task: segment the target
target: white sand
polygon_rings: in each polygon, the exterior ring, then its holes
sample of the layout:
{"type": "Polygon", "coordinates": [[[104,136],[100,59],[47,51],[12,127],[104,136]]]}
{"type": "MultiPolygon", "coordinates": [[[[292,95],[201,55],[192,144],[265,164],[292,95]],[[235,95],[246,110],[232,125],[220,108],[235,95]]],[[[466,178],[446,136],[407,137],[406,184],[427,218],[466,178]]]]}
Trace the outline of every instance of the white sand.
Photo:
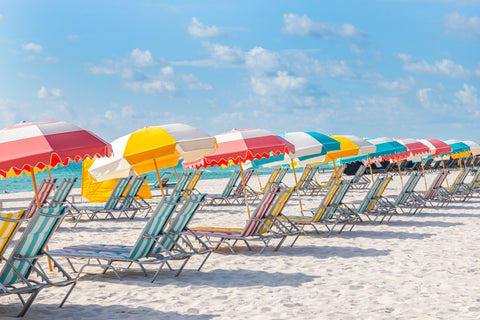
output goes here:
{"type": "MultiPolygon", "coordinates": [[[[57,308],[66,288],[47,288],[40,293],[25,319],[97,319],[176,319],[392,319],[480,319],[480,255],[479,244],[480,203],[477,197],[465,203],[455,203],[446,208],[437,209],[427,208],[420,215],[395,217],[388,224],[376,225],[364,224],[356,226],[353,231],[327,237],[310,232],[308,236],[301,236],[294,247],[283,246],[278,253],[268,249],[261,255],[242,248],[236,256],[225,250],[212,254],[201,272],[193,270],[201,262],[201,257],[193,258],[181,275],[176,279],[171,271],[165,270],[153,285],[137,268],[123,273],[124,280],[119,282],[112,272],[100,276],[100,269],[88,269],[93,273],[81,276],[77,286],[62,309],[57,308]]],[[[133,244],[146,219],[81,222],[75,229],[72,222],[66,220],[50,242],[50,249],[57,249],[67,245],[89,243],[133,244]]],[[[190,226],[243,226],[247,211],[241,206],[206,207],[197,214],[190,226]]],[[[0,314],[14,314],[21,309],[16,297],[0,297],[0,314]]],[[[198,188],[201,192],[220,193],[227,182],[223,180],[200,180],[198,188]]],[[[292,197],[284,213],[298,214],[298,198],[292,197]]],[[[321,196],[303,197],[304,207],[318,206],[321,196]]],[[[385,193],[398,194],[401,186],[397,175],[385,193]]],[[[365,191],[352,191],[349,198],[361,198],[365,191]]],[[[286,176],[287,184],[292,185],[293,178],[291,173],[286,176]]],[[[424,186],[422,179],[416,188],[421,190],[424,186]]],[[[449,178],[451,182],[456,175],[455,171],[449,178]]],[[[58,259],[70,271],[64,260],[58,259]]],[[[434,175],[428,175],[429,182],[434,175]]],[[[253,177],[253,187],[257,180],[253,177]]]]}

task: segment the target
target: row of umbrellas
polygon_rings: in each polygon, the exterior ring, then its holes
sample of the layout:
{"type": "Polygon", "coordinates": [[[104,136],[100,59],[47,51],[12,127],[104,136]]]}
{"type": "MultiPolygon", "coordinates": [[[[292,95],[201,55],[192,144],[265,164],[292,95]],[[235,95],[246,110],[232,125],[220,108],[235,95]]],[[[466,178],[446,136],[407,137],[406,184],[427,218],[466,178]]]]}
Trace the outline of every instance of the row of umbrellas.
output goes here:
{"type": "Polygon", "coordinates": [[[363,139],[352,135],[338,136],[329,136],[316,132],[294,132],[276,135],[267,130],[257,129],[236,130],[213,136],[187,124],[171,124],[143,128],[108,143],[94,134],[75,125],[62,121],[50,121],[35,123],[23,123],[0,130],[0,175],[4,177],[17,176],[25,172],[31,175],[36,192],[35,170],[53,167],[59,164],[66,165],[71,161],[77,161],[89,158],[97,158],[89,170],[90,174],[99,181],[154,171],[164,168],[176,166],[182,158],[184,168],[197,168],[213,166],[239,165],[266,166],[289,165],[293,167],[331,162],[333,165],[359,161],[369,164],[380,161],[388,160],[396,162],[434,157],[461,157],[480,154],[480,145],[470,141],[426,139],[393,139],[382,137],[363,139]]]}

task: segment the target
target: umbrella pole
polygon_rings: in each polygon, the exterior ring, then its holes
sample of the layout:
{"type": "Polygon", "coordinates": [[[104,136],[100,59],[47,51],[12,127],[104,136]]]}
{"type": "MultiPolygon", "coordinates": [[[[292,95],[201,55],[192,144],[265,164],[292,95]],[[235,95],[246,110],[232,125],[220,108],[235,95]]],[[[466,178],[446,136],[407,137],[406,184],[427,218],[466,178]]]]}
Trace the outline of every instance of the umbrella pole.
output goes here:
{"type": "MultiPolygon", "coordinates": [[[[295,185],[296,187],[298,184],[297,177],[295,167],[293,160],[294,159],[291,159],[291,163],[294,175],[295,185]]],[[[298,188],[295,188],[298,195],[300,211],[302,212],[303,210],[300,194],[298,190],[298,188]]]]}
{"type": "Polygon", "coordinates": [[[424,178],[425,185],[426,191],[428,191],[428,187],[427,184],[425,171],[423,162],[423,158],[421,157],[420,156],[422,170],[424,178]]]}
{"type": "Polygon", "coordinates": [[[163,187],[159,173],[158,168],[156,161],[156,159],[153,159],[155,169],[157,177],[157,178],[162,195],[163,196],[165,196],[163,187]]]}
{"type": "Polygon", "coordinates": [[[178,174],[174,166],[173,169],[177,179],[178,181],[179,177],[178,174]]]}
{"type": "MultiPolygon", "coordinates": [[[[35,198],[38,210],[41,206],[39,198],[37,186],[34,170],[35,169],[31,168],[31,173],[32,181],[34,189],[35,194],[35,198]]],[[[47,257],[48,265],[50,273],[51,272],[53,272],[53,269],[51,261],[49,257],[47,257]]],[[[44,248],[48,251],[48,245],[44,248]]]]}
{"type": "Polygon", "coordinates": [[[254,169],[255,173],[256,174],[259,185],[260,190],[263,190],[263,188],[261,184],[261,180],[260,182],[259,176],[257,170],[258,169],[254,169]]]}
{"type": "MultiPolygon", "coordinates": [[[[443,171],[447,171],[446,170],[444,162],[443,157],[441,158],[443,169],[443,171]]],[[[445,179],[447,186],[447,188],[449,188],[448,177],[446,177],[446,181],[445,179]]]]}
{"type": "Polygon", "coordinates": [[[401,181],[402,187],[403,189],[403,181],[400,165],[400,163],[397,158],[397,163],[399,174],[401,181]]]}
{"type": "Polygon", "coordinates": [[[368,164],[370,169],[371,177],[372,184],[374,183],[374,179],[372,167],[369,155],[367,155],[368,164]]]}
{"type": "Polygon", "coordinates": [[[244,177],[243,168],[241,162],[239,162],[239,165],[241,173],[243,187],[244,191],[245,200],[246,208],[247,206],[248,219],[250,219],[250,212],[248,203],[247,198],[247,194],[245,181],[244,177]]]}

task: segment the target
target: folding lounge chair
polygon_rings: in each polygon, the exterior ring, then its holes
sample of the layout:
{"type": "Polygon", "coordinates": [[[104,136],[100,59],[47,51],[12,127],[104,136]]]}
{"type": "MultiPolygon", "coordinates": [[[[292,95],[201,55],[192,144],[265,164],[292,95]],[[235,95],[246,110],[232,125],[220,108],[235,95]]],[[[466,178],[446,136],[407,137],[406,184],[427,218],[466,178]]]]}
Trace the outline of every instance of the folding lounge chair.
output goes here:
{"type": "MultiPolygon", "coordinates": [[[[162,185],[162,187],[165,187],[172,176],[172,173],[170,172],[163,172],[162,176],[160,178],[160,182],[162,185]]],[[[151,185],[149,185],[150,187],[155,189],[160,188],[160,185],[158,181],[151,185]]]]}
{"type": "Polygon", "coordinates": [[[243,241],[249,250],[253,250],[249,244],[249,241],[263,241],[261,236],[255,234],[265,219],[275,199],[279,193],[280,189],[281,188],[277,187],[269,190],[265,193],[262,199],[257,206],[251,217],[243,228],[229,228],[207,227],[195,227],[190,229],[196,236],[205,237],[209,243],[217,243],[212,250],[217,250],[224,243],[231,251],[234,255],[236,253],[234,249],[235,246],[238,241],[243,241]],[[231,245],[229,241],[234,241],[231,245]]]}
{"type": "MultiPolygon", "coordinates": [[[[338,224],[342,223],[343,225],[339,232],[340,234],[348,223],[352,224],[350,230],[352,230],[358,220],[358,217],[342,212],[337,211],[351,185],[350,181],[340,180],[339,182],[332,185],[323,198],[320,204],[317,208],[307,209],[302,210],[302,214],[307,211],[311,215],[303,216],[286,216],[285,218],[295,225],[300,226],[302,230],[307,225],[312,226],[318,235],[320,233],[316,226],[318,224],[324,225],[328,231],[328,236],[332,233],[338,224]]],[[[282,220],[283,216],[278,219],[282,220]]]]}
{"type": "Polygon", "coordinates": [[[112,210],[116,209],[118,204],[126,189],[132,177],[126,177],[124,178],[120,178],[113,190],[106,203],[102,206],[96,206],[92,205],[86,206],[79,206],[70,204],[67,210],[74,220],[76,220],[75,226],[77,225],[83,215],[87,216],[89,220],[98,219],[101,213],[105,214],[105,218],[109,217],[113,219],[115,218],[112,213],[112,210]]]}
{"type": "Polygon", "coordinates": [[[454,196],[457,197],[462,198],[461,201],[465,202],[466,200],[471,198],[472,197],[474,193],[479,191],[480,181],[480,169],[470,169],[475,172],[474,175],[469,183],[464,183],[458,191],[456,195],[454,196]]]}
{"type": "Polygon", "coordinates": [[[400,209],[402,213],[413,214],[422,209],[422,202],[419,202],[416,198],[412,196],[417,185],[420,179],[423,175],[422,172],[414,172],[406,182],[398,196],[387,197],[383,200],[379,200],[380,205],[389,206],[394,206],[400,209]],[[393,202],[390,202],[389,198],[393,198],[393,202]]]}
{"type": "MultiPolygon", "coordinates": [[[[244,188],[242,179],[239,179],[237,186],[234,188],[234,192],[227,198],[231,204],[234,203],[240,204],[244,204],[245,203],[245,199],[244,188]]],[[[247,197],[249,194],[251,200],[255,201],[258,197],[258,195],[254,195],[250,193],[248,193],[249,188],[248,183],[250,180],[254,172],[254,169],[248,169],[248,170],[244,172],[244,176],[243,180],[245,181],[245,185],[247,192],[247,197]]]]}
{"type": "Polygon", "coordinates": [[[312,195],[329,189],[333,184],[337,183],[341,178],[346,167],[346,165],[342,165],[334,170],[331,175],[328,181],[324,182],[318,183],[314,181],[310,184],[310,194],[312,195]]]}
{"type": "Polygon", "coordinates": [[[389,202],[383,194],[390,182],[391,182],[394,176],[390,175],[385,177],[382,183],[379,187],[373,199],[372,203],[368,206],[366,212],[362,213],[370,218],[370,216],[375,216],[375,218],[372,222],[376,222],[379,217],[383,218],[378,222],[382,223],[388,215],[387,222],[390,221],[393,215],[397,214],[397,207],[389,202]]]}
{"type": "Polygon", "coordinates": [[[52,199],[48,201],[47,206],[51,207],[66,206],[70,203],[66,200],[77,180],[77,178],[64,178],[61,182],[57,189],[56,189],[52,199]]]}
{"type": "Polygon", "coordinates": [[[21,223],[26,220],[25,215],[26,210],[22,210],[18,211],[5,213],[0,213],[0,256],[2,261],[5,260],[3,256],[6,249],[8,245],[13,238],[21,223]]]}
{"type": "Polygon", "coordinates": [[[236,184],[241,175],[240,170],[234,170],[223,191],[221,194],[207,194],[206,196],[205,205],[216,205],[229,204],[228,197],[231,195],[236,184]]]}
{"type": "Polygon", "coordinates": [[[117,212],[118,216],[119,219],[121,214],[130,219],[133,219],[138,211],[143,210],[150,210],[150,206],[144,206],[136,201],[139,192],[146,179],[146,176],[135,176],[132,181],[130,186],[116,209],[111,210],[112,215],[117,212]]]}
{"type": "Polygon", "coordinates": [[[420,212],[428,203],[433,206],[439,202],[440,198],[439,193],[442,187],[443,182],[445,181],[449,171],[447,170],[443,171],[442,169],[437,175],[426,192],[414,191],[411,196],[418,202],[421,203],[421,208],[416,212],[420,212]]]}
{"type": "MultiPolygon", "coordinates": [[[[51,192],[55,184],[57,179],[53,178],[55,179],[44,179],[41,184],[40,188],[38,190],[38,195],[40,206],[42,206],[46,203],[47,199],[51,192]]],[[[26,217],[28,219],[30,219],[35,213],[39,207],[38,208],[35,196],[30,203],[27,210],[26,217]]]]}
{"type": "Polygon", "coordinates": [[[271,174],[264,187],[260,190],[253,190],[252,188],[248,187],[247,189],[249,198],[257,199],[259,195],[263,195],[266,191],[270,190],[271,187],[275,186],[276,179],[280,172],[281,172],[282,168],[275,168],[273,172],[271,174]]]}
{"type": "MultiPolygon", "coordinates": [[[[74,271],[77,272],[70,259],[87,259],[87,263],[82,265],[77,274],[77,279],[86,267],[102,267],[104,274],[110,267],[120,281],[121,278],[117,268],[113,266],[113,262],[125,262],[138,264],[146,277],[148,275],[144,265],[160,265],[151,281],[154,282],[165,263],[171,269],[169,261],[174,260],[185,260],[176,274],[177,277],[193,253],[209,254],[211,250],[204,244],[204,251],[192,248],[188,251],[181,247],[176,233],[184,232],[188,223],[198,208],[203,199],[203,195],[195,195],[187,199],[178,214],[172,219],[175,209],[180,201],[180,195],[172,195],[163,199],[157,206],[138,238],[134,246],[98,244],[69,246],[61,250],[48,251],[52,255],[65,257],[74,271]],[[173,220],[171,226],[167,223],[173,220]]],[[[209,255],[207,255],[198,269],[199,271],[206,261],[209,255]]]]}
{"type": "Polygon", "coordinates": [[[45,288],[54,286],[61,287],[70,286],[70,288],[60,304],[61,308],[76,284],[76,280],[71,277],[44,249],[54,232],[58,227],[65,215],[63,207],[50,208],[39,209],[30,220],[8,259],[4,260],[5,264],[0,274],[0,295],[17,294],[23,304],[23,308],[19,316],[23,316],[27,311],[33,302],[39,291],[45,288]],[[38,259],[45,256],[49,257],[54,266],[59,272],[61,276],[56,275],[55,278],[49,278],[47,274],[38,263],[38,259]],[[30,296],[25,301],[22,295],[30,296]],[[31,277],[34,273],[38,277],[31,277]]]}
{"type": "Polygon", "coordinates": [[[447,205],[454,200],[457,194],[461,193],[462,187],[466,178],[472,169],[467,169],[465,168],[460,171],[455,180],[453,184],[448,188],[441,188],[438,192],[438,196],[435,200],[439,201],[439,206],[443,207],[443,206],[447,205]]]}
{"type": "MultiPolygon", "coordinates": [[[[376,204],[374,202],[382,186],[386,182],[387,177],[378,177],[374,183],[368,191],[362,201],[356,202],[344,203],[337,209],[341,212],[345,214],[350,214],[354,216],[358,217],[359,221],[364,221],[361,219],[361,215],[365,215],[372,224],[376,219],[372,220],[370,216],[374,213],[372,210],[376,204]]],[[[375,215],[378,217],[378,214],[375,215]]]]}
{"type": "Polygon", "coordinates": [[[182,195],[185,190],[185,188],[193,173],[193,171],[189,170],[185,171],[184,171],[174,186],[173,191],[172,189],[172,194],[178,194],[182,195]]]}
{"type": "Polygon", "coordinates": [[[196,188],[196,186],[201,177],[203,173],[203,171],[195,171],[192,175],[190,179],[188,184],[186,186],[184,191],[183,192],[182,197],[182,201],[183,201],[187,198],[193,193],[200,194],[196,188]]]}
{"type": "Polygon", "coordinates": [[[367,189],[370,183],[370,179],[366,178],[364,175],[367,167],[363,163],[357,170],[353,178],[351,179],[350,180],[352,189],[367,189]]]}
{"type": "Polygon", "coordinates": [[[317,166],[306,166],[304,170],[304,174],[306,170],[308,174],[304,177],[303,173],[302,176],[300,180],[299,181],[300,186],[298,185],[297,184],[298,191],[303,193],[304,194],[310,193],[310,186],[315,176],[319,169],[317,166]],[[304,179],[303,183],[302,179],[304,179]]]}

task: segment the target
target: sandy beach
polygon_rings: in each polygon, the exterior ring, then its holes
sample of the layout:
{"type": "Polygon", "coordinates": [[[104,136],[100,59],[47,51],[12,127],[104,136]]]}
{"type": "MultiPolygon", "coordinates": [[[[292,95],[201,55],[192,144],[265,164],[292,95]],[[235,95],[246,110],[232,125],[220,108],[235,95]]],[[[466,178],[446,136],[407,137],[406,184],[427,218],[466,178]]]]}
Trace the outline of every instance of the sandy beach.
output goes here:
{"type": "MultiPolygon", "coordinates": [[[[309,228],[307,236],[301,236],[292,248],[286,244],[276,253],[270,247],[262,254],[250,252],[243,246],[235,256],[226,248],[213,253],[201,271],[195,271],[202,258],[194,256],[179,277],[174,277],[174,273],[165,269],[155,283],[150,283],[137,267],[121,273],[124,281],[119,281],[111,271],[102,276],[99,269],[89,269],[91,273],[82,275],[64,308],[57,307],[65,292],[65,288],[49,288],[42,291],[24,319],[97,319],[297,319],[479,319],[480,309],[479,284],[480,252],[476,244],[479,240],[480,204],[478,196],[464,203],[453,203],[445,208],[426,208],[419,214],[412,216],[396,216],[388,223],[379,225],[359,224],[353,230],[329,236],[318,235],[309,228]]],[[[137,218],[132,221],[126,220],[81,222],[74,229],[71,221],[65,220],[50,242],[49,249],[60,249],[67,245],[94,243],[133,244],[147,219],[137,218]]],[[[243,227],[246,217],[245,206],[205,207],[197,213],[190,226],[208,226],[243,227]]],[[[15,296],[0,298],[0,315],[16,314],[22,307],[15,296]]],[[[215,180],[200,180],[197,189],[205,193],[221,193],[227,179],[215,180]]],[[[289,215],[299,214],[298,198],[294,195],[283,212],[289,215]]],[[[397,195],[402,188],[398,174],[387,189],[386,195],[397,195]]],[[[302,196],[304,207],[316,207],[323,196],[302,196]]],[[[362,198],[366,191],[350,190],[346,200],[362,198]]],[[[290,171],[285,180],[287,185],[293,185],[293,175],[290,171]]],[[[64,259],[57,258],[67,270],[71,270],[64,259]]],[[[252,178],[251,187],[258,188],[257,178],[252,178]]],[[[435,175],[431,172],[427,177],[429,184],[435,175]]],[[[451,182],[456,175],[455,171],[448,176],[451,182]]],[[[425,188],[421,180],[416,189],[425,188]]],[[[263,184],[268,176],[260,176],[263,184]]],[[[40,262],[46,269],[46,261],[40,262]]]]}

